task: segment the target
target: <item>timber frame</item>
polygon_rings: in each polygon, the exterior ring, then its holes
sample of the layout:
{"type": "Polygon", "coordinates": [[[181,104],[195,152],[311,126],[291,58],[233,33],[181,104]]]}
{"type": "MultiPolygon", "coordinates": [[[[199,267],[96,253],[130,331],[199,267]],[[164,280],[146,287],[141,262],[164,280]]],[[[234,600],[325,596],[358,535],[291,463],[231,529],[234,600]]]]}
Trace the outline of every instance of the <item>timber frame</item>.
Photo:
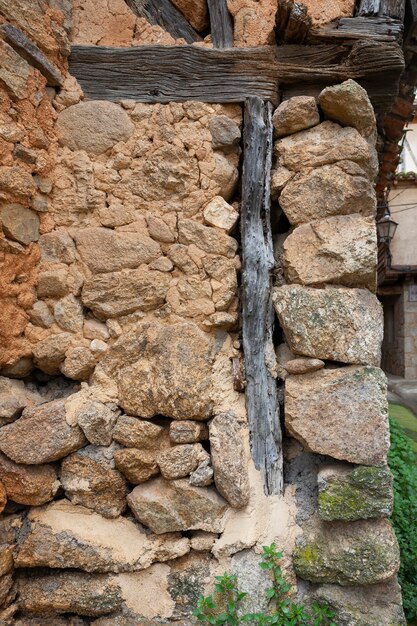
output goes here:
{"type": "Polygon", "coordinates": [[[266,493],[279,493],[283,490],[282,438],[276,382],[270,366],[274,320],[271,298],[273,259],[270,214],[270,173],[272,157],[272,105],[295,95],[317,95],[325,87],[352,78],[367,90],[376,112],[380,137],[379,148],[382,166],[377,188],[380,196],[385,194],[396,167],[395,157],[384,170],[387,148],[396,146],[411,112],[414,87],[417,82],[417,0],[359,0],[356,15],[350,18],[341,18],[323,28],[313,29],[305,6],[291,0],[279,0],[276,21],[276,45],[257,48],[233,48],[233,27],[226,0],[208,0],[213,47],[201,44],[203,33],[197,33],[169,0],[124,0],[135,13],[162,27],[185,44],[172,46],[148,45],[126,48],[74,45],[69,59],[70,73],[77,78],[87,98],[114,100],[132,99],[150,103],[193,100],[208,102],[237,102],[244,103],[243,164],[241,216],[242,250],[242,332],[246,377],[246,401],[253,459],[257,468],[262,470],[266,493]],[[393,131],[390,121],[403,101],[402,113],[393,131]]]}

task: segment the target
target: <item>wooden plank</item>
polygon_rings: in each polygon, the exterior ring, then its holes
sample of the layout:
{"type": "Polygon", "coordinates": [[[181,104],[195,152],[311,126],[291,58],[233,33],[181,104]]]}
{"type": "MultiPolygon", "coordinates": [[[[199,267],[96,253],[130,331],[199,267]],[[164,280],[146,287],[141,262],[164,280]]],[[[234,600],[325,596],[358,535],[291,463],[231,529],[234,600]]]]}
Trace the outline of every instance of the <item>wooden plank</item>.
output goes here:
{"type": "Polygon", "coordinates": [[[360,0],[357,15],[360,16],[385,16],[394,18],[404,21],[405,9],[406,0],[360,0]]]}
{"type": "Polygon", "coordinates": [[[342,18],[333,23],[322,28],[311,30],[308,38],[309,42],[333,42],[337,41],[346,42],[363,39],[385,42],[393,42],[401,39],[403,32],[403,23],[399,20],[387,17],[358,17],[354,18],[342,18]]]}
{"type": "Polygon", "coordinates": [[[311,19],[308,14],[306,6],[301,3],[288,0],[279,0],[276,19],[277,33],[279,41],[286,43],[303,43],[311,27],[311,19]]]}
{"type": "Polygon", "coordinates": [[[152,24],[160,26],[169,33],[176,39],[183,39],[190,44],[203,39],[192,27],[187,21],[181,12],[168,0],[125,0],[130,9],[139,17],[145,18],[152,24]]]}
{"type": "Polygon", "coordinates": [[[283,488],[282,434],[280,424],[276,381],[268,366],[274,353],[273,340],[274,309],[272,303],[272,273],[274,261],[270,216],[270,180],[273,140],[272,117],[272,105],[252,96],[245,102],[243,145],[242,203],[241,212],[242,256],[242,334],[245,365],[246,387],[246,403],[251,439],[252,456],[256,467],[262,471],[266,494],[280,494],[283,488]]]}
{"type": "Polygon", "coordinates": [[[47,80],[47,84],[51,86],[62,86],[64,80],[60,71],[45,55],[22,31],[10,24],[7,23],[0,26],[0,34],[5,41],[29,63],[43,74],[47,80]]]}
{"type": "Polygon", "coordinates": [[[233,49],[221,51],[197,46],[141,46],[134,48],[111,48],[95,46],[73,46],[70,58],[70,73],[76,77],[88,98],[109,100],[132,99],[143,102],[158,102],[167,103],[173,101],[200,100],[207,102],[243,102],[247,96],[256,95],[266,100],[277,101],[278,93],[278,78],[273,51],[269,48],[233,49]]]}
{"type": "Polygon", "coordinates": [[[358,41],[351,46],[325,45],[308,46],[300,45],[288,45],[259,48],[236,48],[222,51],[198,46],[141,46],[133,48],[110,48],[94,46],[74,46],[70,58],[70,71],[80,83],[87,98],[112,100],[133,99],[143,102],[163,102],[193,100],[209,102],[240,102],[251,96],[257,96],[265,100],[277,101],[278,80],[281,88],[297,86],[301,93],[312,85],[334,84],[350,78],[355,79],[366,88],[371,99],[378,110],[386,110],[398,93],[399,76],[404,71],[404,59],[402,51],[398,44],[367,41],[358,41]]]}
{"type": "Polygon", "coordinates": [[[214,47],[220,49],[232,48],[234,44],[234,36],[232,19],[228,9],[226,0],[207,0],[207,2],[210,18],[212,42],[214,47]]]}

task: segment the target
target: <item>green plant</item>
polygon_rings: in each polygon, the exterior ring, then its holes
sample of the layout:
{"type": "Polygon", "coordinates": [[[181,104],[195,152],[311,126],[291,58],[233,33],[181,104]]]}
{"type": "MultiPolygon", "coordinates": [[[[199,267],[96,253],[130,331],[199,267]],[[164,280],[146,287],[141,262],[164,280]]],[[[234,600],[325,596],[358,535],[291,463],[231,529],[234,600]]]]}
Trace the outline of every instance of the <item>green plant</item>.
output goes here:
{"type": "Polygon", "coordinates": [[[212,596],[200,597],[197,608],[194,612],[194,616],[201,622],[213,626],[238,626],[242,624],[250,624],[254,626],[337,626],[333,620],[334,614],[329,607],[314,602],[309,610],[302,604],[292,601],[290,593],[292,588],[285,580],[280,563],[283,554],[278,552],[276,545],[264,546],[260,564],[261,569],[269,571],[271,576],[271,587],[267,589],[266,596],[268,603],[268,612],[248,613],[242,613],[242,603],[247,594],[238,590],[238,583],[236,575],[226,573],[222,576],[217,576],[215,585],[216,601],[212,596]]]}
{"type": "Polygon", "coordinates": [[[398,540],[401,556],[401,564],[398,577],[402,590],[404,608],[407,620],[417,620],[417,464],[417,459],[412,446],[412,442],[395,419],[390,417],[391,445],[388,462],[394,478],[394,507],[391,520],[398,540]]]}

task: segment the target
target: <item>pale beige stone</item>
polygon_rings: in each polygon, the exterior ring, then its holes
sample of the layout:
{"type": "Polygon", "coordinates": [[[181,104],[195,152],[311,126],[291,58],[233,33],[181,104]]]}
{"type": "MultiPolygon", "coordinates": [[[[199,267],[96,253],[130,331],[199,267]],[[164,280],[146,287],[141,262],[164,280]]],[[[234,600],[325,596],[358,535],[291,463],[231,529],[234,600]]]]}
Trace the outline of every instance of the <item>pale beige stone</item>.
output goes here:
{"type": "Polygon", "coordinates": [[[21,417],[13,423],[3,427],[0,432],[0,450],[11,459],[17,463],[21,463],[29,465],[46,463],[55,461],[82,447],[86,442],[84,435],[78,425],[70,426],[67,422],[66,417],[65,404],[64,400],[55,400],[36,407],[25,409],[21,417]]]}
{"type": "Polygon", "coordinates": [[[126,141],[134,133],[134,126],[126,112],[117,104],[106,101],[97,101],[93,100],[79,103],[63,110],[58,116],[56,124],[56,129],[60,142],[72,150],[83,150],[91,154],[100,154],[112,147],[119,141],[126,141]]]}
{"type": "Polygon", "coordinates": [[[149,264],[149,268],[163,272],[171,272],[174,268],[174,266],[171,260],[167,257],[159,257],[159,258],[153,261],[149,264]]]}
{"type": "Polygon", "coordinates": [[[26,245],[39,239],[39,217],[35,212],[18,204],[5,204],[0,209],[0,219],[3,230],[6,236],[22,244],[26,245]]]}
{"type": "Polygon", "coordinates": [[[106,228],[91,227],[93,228],[85,228],[74,233],[77,249],[82,259],[93,273],[113,272],[127,268],[134,269],[145,263],[149,263],[160,256],[161,250],[159,244],[145,234],[140,233],[121,232],[106,228]]]}
{"type": "Polygon", "coordinates": [[[218,195],[222,196],[227,202],[231,199],[236,189],[239,177],[239,173],[236,166],[220,152],[215,152],[214,155],[215,168],[212,174],[213,181],[217,184],[219,188],[218,195]]]}
{"type": "Polygon", "coordinates": [[[359,213],[365,216],[373,216],[376,212],[376,196],[373,186],[359,166],[351,162],[340,162],[333,165],[327,165],[296,174],[285,186],[280,196],[280,204],[291,224],[295,225],[335,215],[345,215],[359,213]]]}
{"type": "Polygon", "coordinates": [[[336,612],[336,621],[347,626],[356,626],[361,623],[366,624],[376,624],[380,626],[407,626],[402,606],[401,589],[396,579],[385,583],[375,584],[367,586],[344,586],[328,584],[319,586],[315,591],[315,595],[319,602],[324,603],[336,612]]]}
{"type": "Polygon", "coordinates": [[[42,299],[47,298],[57,298],[65,296],[68,292],[68,288],[67,279],[68,273],[66,269],[59,268],[57,269],[47,270],[40,273],[38,277],[37,291],[38,297],[42,299]]]}
{"type": "Polygon", "coordinates": [[[372,367],[358,367],[352,366],[339,369],[325,369],[305,375],[290,376],[286,379],[285,394],[285,421],[288,432],[303,444],[307,450],[326,455],[353,463],[368,465],[385,465],[389,446],[388,413],[386,395],[386,380],[382,370],[372,367]]]}
{"type": "Polygon", "coordinates": [[[4,455],[0,453],[0,472],[1,480],[8,498],[19,504],[38,506],[46,503],[53,499],[59,487],[56,470],[50,465],[40,465],[34,466],[19,464],[15,463],[4,455]]]}
{"type": "Polygon", "coordinates": [[[216,196],[205,206],[203,213],[205,222],[209,225],[224,229],[228,234],[233,229],[239,217],[239,213],[220,196],[216,196]]]}
{"type": "Polygon", "coordinates": [[[0,482],[0,513],[2,513],[7,503],[7,493],[6,488],[3,482],[1,480],[0,482]]]}
{"type": "Polygon", "coordinates": [[[208,429],[206,425],[200,422],[189,420],[184,420],[180,421],[173,421],[170,425],[169,436],[171,441],[176,444],[194,443],[208,439],[208,429]]]}
{"type": "Polygon", "coordinates": [[[208,253],[221,255],[229,258],[233,258],[237,249],[237,242],[220,230],[203,225],[193,220],[185,220],[183,219],[178,221],[179,237],[179,243],[188,245],[193,244],[208,253]]]}
{"type": "Polygon", "coordinates": [[[214,473],[210,458],[208,458],[201,463],[200,463],[196,469],[190,474],[189,481],[191,485],[198,487],[207,487],[213,483],[214,473]]]}
{"type": "Polygon", "coordinates": [[[125,415],[121,415],[118,419],[113,432],[113,436],[114,440],[127,447],[134,448],[141,448],[153,450],[157,449],[163,444],[165,431],[163,427],[148,421],[135,417],[125,415]]]}
{"type": "Polygon", "coordinates": [[[45,302],[40,300],[35,302],[32,308],[29,312],[31,322],[35,325],[45,327],[43,328],[48,328],[52,326],[54,322],[54,318],[49,308],[45,302]]]}
{"type": "Polygon", "coordinates": [[[214,149],[219,149],[226,153],[236,151],[240,141],[241,134],[240,129],[236,122],[226,115],[217,115],[210,118],[209,124],[209,128],[212,138],[212,144],[214,149]]]}
{"type": "Polygon", "coordinates": [[[320,370],[325,367],[325,362],[319,359],[303,358],[298,358],[296,359],[291,359],[285,363],[285,368],[289,374],[304,374],[320,370]]]}
{"type": "Polygon", "coordinates": [[[271,175],[271,197],[274,199],[278,198],[278,197],[285,186],[294,176],[295,174],[286,168],[281,166],[276,167],[278,168],[272,170],[271,175]]]}
{"type": "Polygon", "coordinates": [[[211,550],[217,537],[217,534],[200,531],[193,531],[191,539],[191,549],[200,552],[212,551],[211,550]]]}
{"type": "Polygon", "coordinates": [[[229,503],[233,507],[238,509],[247,506],[249,499],[249,485],[247,469],[247,459],[244,448],[240,426],[232,413],[223,413],[215,416],[209,424],[210,449],[214,474],[214,481],[219,492],[229,503]]]}
{"type": "Polygon", "coordinates": [[[355,214],[351,215],[330,217],[298,226],[285,240],[283,247],[283,262],[285,275],[289,283],[297,283],[307,285],[330,283],[352,287],[366,287],[375,292],[376,287],[377,237],[374,219],[355,214]]]}
{"type": "Polygon", "coordinates": [[[65,376],[74,380],[87,381],[91,375],[96,364],[96,358],[88,348],[84,346],[75,346],[68,349],[65,354],[65,359],[60,366],[60,370],[65,376]]]}
{"type": "Polygon", "coordinates": [[[190,530],[204,530],[210,532],[221,532],[223,524],[222,519],[227,507],[226,501],[211,487],[205,488],[194,487],[185,479],[168,481],[162,478],[154,478],[138,486],[128,495],[128,503],[132,511],[139,521],[157,534],[168,532],[190,530]]]}
{"type": "Polygon", "coordinates": [[[0,39],[0,78],[17,99],[22,99],[28,96],[28,81],[31,71],[30,65],[4,41],[0,39]]]}
{"type": "Polygon", "coordinates": [[[28,516],[28,532],[20,545],[16,558],[16,567],[76,568],[89,572],[125,572],[146,569],[156,561],[165,561],[183,556],[190,550],[190,540],[176,533],[157,536],[147,535],[137,523],[122,517],[115,519],[107,519],[83,506],[72,504],[64,499],[41,508],[32,509],[28,516]]]}
{"type": "Polygon", "coordinates": [[[147,223],[150,236],[157,241],[165,243],[171,243],[175,242],[175,235],[172,230],[169,226],[165,221],[158,217],[153,215],[149,215],[147,219],[147,223]]]}
{"type": "Polygon", "coordinates": [[[147,311],[157,309],[164,303],[168,289],[170,278],[166,273],[148,269],[145,264],[137,269],[128,269],[117,272],[110,272],[93,276],[84,283],[81,297],[83,304],[89,308],[100,317],[117,317],[137,311],[147,311]]]}
{"type": "Polygon", "coordinates": [[[315,98],[311,96],[295,96],[283,102],[278,106],[273,115],[274,136],[277,138],[292,134],[296,132],[310,128],[320,123],[320,118],[315,98]]]}
{"type": "Polygon", "coordinates": [[[147,450],[132,448],[118,450],[114,454],[114,458],[117,469],[123,474],[130,483],[137,485],[142,483],[159,474],[159,467],[156,461],[155,452],[147,450]]]}
{"type": "Polygon", "coordinates": [[[364,137],[375,141],[376,137],[376,122],[373,108],[365,89],[359,85],[356,81],[350,79],[338,85],[325,88],[319,95],[319,103],[322,110],[327,118],[339,123],[344,126],[350,126],[356,128],[364,137]]]}
{"type": "Polygon", "coordinates": [[[349,523],[337,522],[327,525],[323,523],[316,529],[303,536],[295,551],[293,560],[295,570],[298,576],[312,582],[337,583],[343,585],[361,585],[381,583],[389,580],[397,573],[400,563],[399,547],[393,530],[388,520],[368,520],[349,523]]]}
{"type": "Polygon", "coordinates": [[[119,403],[128,414],[150,418],[156,415],[162,415],[176,419],[187,419],[205,420],[211,416],[213,403],[211,383],[213,339],[192,323],[181,323],[168,326],[155,322],[138,324],[135,329],[124,335],[114,344],[96,369],[96,374],[108,376],[117,384],[119,403]]]}
{"type": "Polygon", "coordinates": [[[330,121],[326,121],[315,127],[278,140],[275,145],[275,155],[279,158],[280,164],[291,170],[298,172],[310,167],[316,167],[336,163],[342,160],[348,160],[357,163],[372,179],[376,176],[378,169],[378,163],[376,153],[356,129],[349,127],[342,128],[339,124],[330,121]]]}
{"type": "Polygon", "coordinates": [[[85,319],[83,327],[83,333],[84,337],[92,340],[95,339],[99,339],[105,341],[109,339],[110,335],[109,330],[105,324],[94,319],[85,319]]]}
{"type": "Polygon", "coordinates": [[[24,614],[47,614],[74,613],[79,615],[92,616],[104,615],[118,609],[122,605],[121,591],[116,579],[112,575],[100,574],[90,574],[74,571],[40,574],[35,578],[25,574],[20,574],[17,579],[17,587],[19,594],[19,605],[24,614]]]}
{"type": "Polygon", "coordinates": [[[162,475],[165,479],[170,480],[187,477],[190,474],[204,461],[210,457],[199,442],[193,444],[180,444],[166,450],[161,451],[157,455],[156,460],[162,475]]]}
{"type": "Polygon", "coordinates": [[[76,259],[76,252],[74,243],[67,231],[62,229],[43,234],[39,239],[39,243],[42,255],[42,260],[46,262],[57,263],[73,263],[76,259]]]}
{"type": "Polygon", "coordinates": [[[79,299],[71,294],[55,303],[54,308],[54,316],[57,323],[63,330],[75,333],[80,333],[82,330],[84,322],[83,309],[79,299]]]}
{"type": "Polygon", "coordinates": [[[73,339],[71,334],[63,332],[62,333],[49,336],[45,339],[38,342],[33,349],[33,354],[36,365],[48,374],[57,374],[60,370],[60,366],[64,359],[73,339]]]}
{"type": "Polygon", "coordinates": [[[83,431],[90,443],[100,446],[110,446],[112,439],[112,435],[118,414],[115,407],[110,407],[99,401],[95,400],[87,400],[81,402],[77,414],[77,423],[83,431]]]}
{"type": "Polygon", "coordinates": [[[32,196],[33,196],[36,190],[36,186],[32,176],[27,170],[17,166],[0,166],[0,187],[2,188],[2,192],[10,195],[19,200],[26,201],[32,196]]]}
{"type": "Polygon", "coordinates": [[[289,346],[294,354],[325,360],[330,360],[348,363],[379,365],[381,354],[381,346],[383,330],[383,317],[382,308],[376,297],[367,290],[330,287],[318,289],[296,285],[285,285],[274,289],[273,302],[289,346]]]}

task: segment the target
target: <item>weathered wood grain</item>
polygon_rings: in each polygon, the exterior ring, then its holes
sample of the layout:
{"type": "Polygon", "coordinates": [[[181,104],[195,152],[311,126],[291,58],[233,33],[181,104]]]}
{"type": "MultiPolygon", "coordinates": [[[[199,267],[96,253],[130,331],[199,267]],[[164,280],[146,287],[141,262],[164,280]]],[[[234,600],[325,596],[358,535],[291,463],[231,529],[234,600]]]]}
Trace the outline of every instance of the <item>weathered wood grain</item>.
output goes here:
{"type": "Polygon", "coordinates": [[[201,41],[202,37],[197,33],[187,21],[181,12],[168,0],[124,0],[130,8],[138,17],[142,17],[146,19],[152,24],[160,26],[169,33],[176,39],[184,38],[187,43],[193,43],[197,41],[201,41]]]}
{"type": "Polygon", "coordinates": [[[402,21],[404,20],[406,0],[360,0],[357,13],[360,16],[386,16],[398,19],[402,21]]]}
{"type": "Polygon", "coordinates": [[[249,95],[256,95],[266,100],[276,101],[278,96],[278,75],[273,51],[268,48],[218,50],[196,46],[142,46],[134,48],[112,48],[93,46],[73,46],[70,58],[70,73],[76,77],[88,98],[115,100],[132,98],[144,102],[160,102],[165,103],[173,101],[199,100],[207,102],[241,102],[249,95]]]}
{"type": "Polygon", "coordinates": [[[402,21],[388,17],[357,17],[353,18],[342,18],[324,27],[317,29],[311,29],[308,38],[308,42],[347,42],[362,39],[386,42],[395,42],[401,39],[403,32],[403,25],[402,21]]]}
{"type": "Polygon", "coordinates": [[[274,313],[271,296],[272,292],[272,282],[271,273],[274,263],[270,216],[270,177],[273,139],[272,122],[272,105],[252,96],[245,103],[244,123],[241,225],[242,243],[242,330],[246,383],[246,404],[250,431],[252,456],[256,467],[263,472],[266,494],[280,494],[283,488],[282,455],[282,436],[280,424],[276,382],[270,370],[270,363],[274,357],[273,336],[274,313]]]}
{"type": "Polygon", "coordinates": [[[70,71],[79,81],[87,98],[112,100],[131,99],[144,102],[163,102],[193,100],[209,102],[240,102],[251,96],[256,96],[276,103],[278,84],[283,90],[297,86],[301,91],[315,85],[329,85],[351,78],[356,80],[366,88],[376,110],[386,110],[397,95],[399,77],[404,68],[403,52],[397,43],[385,43],[369,41],[359,41],[351,45],[284,45],[274,48],[270,47],[243,49],[218,50],[196,46],[142,46],[134,48],[110,48],[94,46],[74,46],[70,58],[70,71]]]}
{"type": "Polygon", "coordinates": [[[279,0],[276,17],[276,31],[278,40],[285,43],[302,43],[308,34],[311,26],[311,19],[308,14],[306,6],[301,3],[295,2],[288,0],[279,0]]]}
{"type": "Polygon", "coordinates": [[[210,18],[211,30],[211,34],[214,47],[220,49],[232,48],[234,43],[234,38],[232,18],[228,9],[226,0],[207,0],[207,2],[210,18]]]}
{"type": "Polygon", "coordinates": [[[47,80],[48,85],[53,86],[61,86],[64,79],[59,69],[52,63],[48,59],[45,55],[22,31],[10,24],[7,23],[0,26],[0,34],[4,40],[34,67],[40,71],[44,75],[47,80]]]}

